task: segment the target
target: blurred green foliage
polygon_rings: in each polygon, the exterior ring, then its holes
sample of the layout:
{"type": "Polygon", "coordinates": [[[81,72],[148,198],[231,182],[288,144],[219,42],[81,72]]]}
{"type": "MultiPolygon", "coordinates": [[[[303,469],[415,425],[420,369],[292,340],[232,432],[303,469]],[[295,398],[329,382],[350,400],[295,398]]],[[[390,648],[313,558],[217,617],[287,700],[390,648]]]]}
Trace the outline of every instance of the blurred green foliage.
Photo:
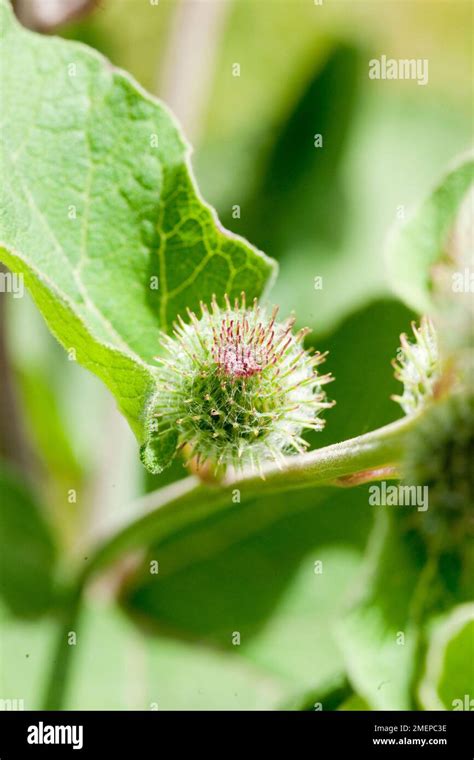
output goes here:
{"type": "Polygon", "coordinates": [[[37,503],[32,489],[21,483],[21,476],[1,463],[0,468],[0,594],[9,609],[16,616],[29,619],[38,617],[49,611],[54,603],[54,573],[56,561],[56,549],[50,529],[41,508],[37,503]]]}
{"type": "Polygon", "coordinates": [[[423,676],[419,689],[419,699],[423,708],[429,710],[451,709],[472,711],[473,705],[471,689],[474,678],[474,606],[472,602],[453,607],[449,612],[436,619],[432,626],[430,643],[427,650],[423,676]]]}

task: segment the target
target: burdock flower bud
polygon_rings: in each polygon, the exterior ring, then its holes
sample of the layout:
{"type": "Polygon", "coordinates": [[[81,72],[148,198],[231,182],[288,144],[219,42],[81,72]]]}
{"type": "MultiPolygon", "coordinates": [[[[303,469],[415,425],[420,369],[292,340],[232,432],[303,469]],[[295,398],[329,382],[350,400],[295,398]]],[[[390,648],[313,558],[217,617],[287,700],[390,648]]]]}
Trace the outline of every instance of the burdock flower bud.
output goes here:
{"type": "Polygon", "coordinates": [[[419,328],[412,322],[412,328],[415,341],[411,343],[405,334],[400,335],[401,346],[397,355],[397,359],[392,362],[395,369],[395,378],[404,384],[403,395],[392,396],[393,400],[398,401],[406,415],[415,413],[428,401],[433,397],[436,385],[440,378],[440,367],[437,336],[432,321],[427,317],[423,317],[419,328]]]}
{"type": "Polygon", "coordinates": [[[167,355],[158,359],[157,391],[150,404],[148,419],[151,440],[141,452],[144,463],[156,472],[163,469],[178,449],[183,448],[197,466],[205,464],[220,472],[230,466],[239,469],[247,466],[261,471],[262,464],[271,460],[280,463],[283,455],[304,451],[308,445],[301,435],[304,429],[321,430],[325,424],[319,413],[333,405],[326,397],[322,387],[332,379],[330,375],[319,375],[317,369],[326,356],[305,350],[302,345],[307,329],[293,334],[294,318],[282,323],[276,321],[278,308],[269,313],[255,302],[247,309],[244,293],[232,306],[226,295],[224,309],[219,307],[214,296],[210,309],[201,303],[201,318],[188,310],[189,323],[180,318],[172,336],[163,336],[162,343],[167,355]]]}

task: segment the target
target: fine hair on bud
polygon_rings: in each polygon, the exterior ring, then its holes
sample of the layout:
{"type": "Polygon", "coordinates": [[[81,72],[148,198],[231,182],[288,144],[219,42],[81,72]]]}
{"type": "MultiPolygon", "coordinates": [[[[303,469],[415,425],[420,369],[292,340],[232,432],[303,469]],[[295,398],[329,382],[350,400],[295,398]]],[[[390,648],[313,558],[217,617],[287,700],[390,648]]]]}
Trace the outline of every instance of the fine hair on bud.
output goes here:
{"type": "Polygon", "coordinates": [[[392,396],[393,400],[400,404],[406,415],[418,412],[434,396],[436,385],[440,378],[440,366],[437,334],[432,321],[429,317],[423,316],[419,328],[413,321],[412,328],[414,340],[410,341],[404,333],[400,337],[401,345],[397,354],[397,359],[392,362],[395,372],[395,378],[403,383],[403,394],[392,396]]]}

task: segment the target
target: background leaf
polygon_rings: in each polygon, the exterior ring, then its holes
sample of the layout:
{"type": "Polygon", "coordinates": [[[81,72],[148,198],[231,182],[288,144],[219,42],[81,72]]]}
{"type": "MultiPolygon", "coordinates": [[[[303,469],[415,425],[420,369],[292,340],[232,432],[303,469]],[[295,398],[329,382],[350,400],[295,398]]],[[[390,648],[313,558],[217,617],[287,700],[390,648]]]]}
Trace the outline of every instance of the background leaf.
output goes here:
{"type": "Polygon", "coordinates": [[[394,526],[386,515],[380,514],[373,531],[366,560],[365,571],[361,572],[356,591],[360,599],[339,625],[339,639],[344,650],[348,675],[353,687],[369,704],[371,709],[402,710],[412,709],[411,686],[415,670],[415,656],[417,649],[419,632],[412,608],[412,596],[425,562],[423,555],[423,544],[412,534],[408,535],[402,530],[398,520],[394,526]]]}
{"type": "Polygon", "coordinates": [[[65,489],[79,482],[82,476],[81,467],[71,441],[71,432],[67,429],[58,404],[58,400],[48,380],[40,370],[22,368],[19,372],[19,381],[28,421],[28,430],[36,445],[37,449],[40,453],[43,465],[53,472],[56,479],[60,481],[65,489]]]}
{"type": "Polygon", "coordinates": [[[123,601],[137,620],[148,624],[147,629],[212,644],[284,677],[289,694],[300,689],[326,688],[342,676],[341,661],[334,637],[333,626],[344,605],[348,581],[352,577],[364,548],[370,513],[364,511],[365,494],[333,491],[297,494],[292,499],[292,516],[281,517],[288,509],[288,496],[274,496],[269,504],[263,500],[237,505],[235,516],[204,524],[193,530],[184,531],[153,549],[148,558],[159,561],[159,575],[151,574],[148,562],[123,592],[123,601]],[[357,509],[362,515],[351,524],[351,516],[357,509]],[[233,643],[234,631],[240,635],[240,645],[233,643]]]}
{"type": "Polygon", "coordinates": [[[340,177],[341,163],[353,116],[360,60],[356,49],[346,44],[339,44],[330,50],[322,66],[318,65],[282,123],[260,171],[261,175],[252,196],[242,209],[240,219],[226,218],[226,223],[234,230],[253,240],[265,250],[271,250],[274,257],[279,258],[310,240],[314,243],[324,241],[334,249],[340,242],[346,219],[345,199],[340,177]],[[339,224],[334,224],[333,209],[338,208],[339,224]],[[317,148],[314,143],[316,134],[321,136],[322,144],[317,148]]]}
{"type": "Polygon", "coordinates": [[[474,181],[474,159],[468,156],[460,160],[455,168],[451,170],[406,224],[393,231],[387,254],[390,281],[394,290],[403,302],[420,313],[430,313],[434,310],[431,295],[433,283],[433,268],[438,263],[443,263],[448,254],[446,248],[450,230],[455,221],[456,215],[467,192],[474,181]]]}
{"type": "Polygon", "coordinates": [[[345,711],[365,711],[370,709],[368,705],[362,698],[357,695],[353,695],[347,699],[338,709],[345,711]]]}
{"type": "Polygon", "coordinates": [[[250,297],[260,295],[274,267],[270,260],[242,240],[220,229],[214,214],[198,195],[188,163],[189,150],[167,108],[147,95],[125,73],[111,68],[96,52],[74,43],[35,35],[18,26],[5,2],[1,0],[1,51],[4,62],[2,87],[4,124],[2,138],[2,211],[0,235],[1,258],[13,271],[24,274],[26,283],[53,333],[67,349],[75,349],[77,360],[96,374],[108,385],[139,438],[143,438],[143,410],[153,382],[152,359],[159,350],[159,329],[167,331],[178,312],[197,307],[200,299],[209,300],[213,292],[235,296],[244,288],[250,297]]]}
{"type": "Polygon", "coordinates": [[[473,545],[471,541],[453,551],[439,551],[426,544],[414,518],[410,513],[410,508],[388,506],[375,508],[380,511],[369,543],[364,567],[353,589],[354,598],[351,608],[338,627],[339,640],[345,655],[348,676],[354,688],[368,703],[372,709],[407,710],[416,706],[416,685],[420,677],[419,663],[424,653],[426,639],[435,619],[456,605],[472,599],[472,583],[473,545]]]}
{"type": "Polygon", "coordinates": [[[454,608],[448,615],[434,625],[426,658],[426,670],[419,690],[420,700],[424,709],[431,710],[445,709],[450,710],[472,710],[474,705],[472,690],[474,682],[474,604],[465,604],[454,608]]]}
{"type": "MultiPolygon", "coordinates": [[[[294,309],[300,324],[328,332],[346,316],[372,300],[393,294],[383,254],[387,233],[395,221],[424,196],[438,179],[440,170],[468,145],[471,137],[464,111],[458,112],[452,77],[442,95],[439,72],[430,71],[430,88],[395,86],[367,79],[367,61],[378,53],[381,35],[386,46],[395,28],[405,41],[407,17],[391,16],[390,26],[376,28],[367,7],[360,7],[350,31],[337,14],[324,16],[330,27],[318,25],[313,6],[300,3],[290,11],[262,4],[252,10],[252,22],[239,1],[232,7],[237,23],[229,23],[223,50],[224,64],[217,67],[209,122],[196,153],[196,167],[200,183],[231,228],[264,245],[265,250],[280,261],[280,274],[272,294],[284,313],[294,309]],[[243,75],[231,82],[228,73],[234,59],[240,61],[243,75]],[[324,135],[324,148],[315,149],[312,138],[316,132],[324,135]],[[283,33],[287,37],[284,53],[276,42],[283,33]],[[233,218],[235,204],[241,205],[240,219],[233,218]],[[252,46],[257,29],[261,30],[258,46],[252,46]],[[247,73],[258,69],[258,80],[247,73]],[[239,36],[244,35],[248,45],[241,45],[239,36]]],[[[422,58],[432,41],[415,34],[410,40],[422,58]]],[[[454,20],[447,13],[441,22],[437,9],[429,23],[445,26],[454,20]]],[[[389,2],[385,11],[394,12],[389,2]]]]}
{"type": "Polygon", "coordinates": [[[53,538],[34,496],[28,488],[20,484],[16,473],[10,471],[0,464],[0,593],[9,609],[17,616],[30,619],[38,617],[48,611],[54,602],[54,582],[53,577],[56,561],[56,552],[53,538]]]}
{"type": "MultiPolygon", "coordinates": [[[[144,637],[116,610],[95,600],[86,603],[78,634],[72,671],[70,695],[64,709],[89,710],[164,710],[277,709],[284,695],[284,686],[278,676],[236,658],[234,654],[215,652],[206,647],[157,637],[144,637]]],[[[2,645],[10,656],[3,658],[0,680],[2,697],[23,699],[23,709],[42,709],[41,696],[50,665],[50,658],[56,632],[52,620],[45,618],[32,625],[9,617],[4,609],[0,607],[0,622],[2,634],[2,645]]]]}

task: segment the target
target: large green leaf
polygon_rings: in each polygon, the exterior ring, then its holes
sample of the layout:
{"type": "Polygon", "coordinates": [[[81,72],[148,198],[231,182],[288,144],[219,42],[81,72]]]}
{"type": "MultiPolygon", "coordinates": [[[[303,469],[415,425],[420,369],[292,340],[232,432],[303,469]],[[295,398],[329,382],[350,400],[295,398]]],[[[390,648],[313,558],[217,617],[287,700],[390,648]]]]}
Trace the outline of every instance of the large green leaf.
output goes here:
{"type": "Polygon", "coordinates": [[[444,263],[447,256],[448,238],[463,200],[474,181],[474,158],[470,154],[464,158],[450,171],[433,192],[406,223],[393,231],[388,247],[387,255],[388,271],[391,285],[402,301],[420,313],[429,313],[433,311],[432,293],[434,269],[436,265],[444,263]]]}
{"type": "Polygon", "coordinates": [[[222,229],[212,209],[199,197],[189,165],[189,149],[169,111],[145,92],[124,72],[112,68],[100,55],[82,45],[30,33],[18,26],[6,1],[0,0],[2,79],[1,208],[0,257],[13,271],[21,273],[52,332],[68,350],[73,349],[77,360],[100,377],[112,391],[140,441],[144,438],[143,412],[154,381],[152,360],[159,350],[159,330],[168,330],[177,314],[198,306],[200,299],[209,300],[212,293],[238,295],[243,288],[251,297],[260,295],[273,269],[273,262],[244,241],[222,229]]]}
{"type": "Polygon", "coordinates": [[[36,618],[50,609],[54,599],[54,583],[53,576],[56,559],[55,544],[48,525],[33,495],[28,488],[19,483],[19,476],[0,465],[0,593],[9,609],[17,616],[25,618],[36,618]]]}

